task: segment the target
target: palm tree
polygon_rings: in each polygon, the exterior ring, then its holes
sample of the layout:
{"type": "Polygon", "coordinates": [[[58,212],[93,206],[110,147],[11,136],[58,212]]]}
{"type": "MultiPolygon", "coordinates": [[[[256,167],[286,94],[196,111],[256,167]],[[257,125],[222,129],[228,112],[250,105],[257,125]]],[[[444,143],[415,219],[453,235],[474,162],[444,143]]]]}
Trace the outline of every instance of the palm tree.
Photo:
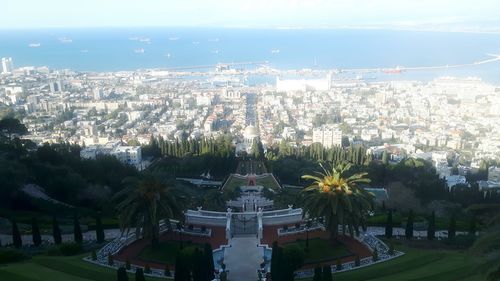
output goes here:
{"type": "Polygon", "coordinates": [[[144,180],[132,179],[128,179],[123,182],[128,186],[115,195],[113,199],[118,201],[117,208],[118,216],[120,220],[120,226],[123,231],[135,228],[137,235],[141,234],[141,229],[143,238],[150,239],[153,244],[158,243],[159,233],[159,223],[160,219],[167,219],[167,223],[170,218],[180,217],[182,214],[180,201],[183,199],[173,187],[168,187],[159,181],[152,179],[144,180]]]}
{"type": "Polygon", "coordinates": [[[487,275],[487,280],[489,281],[500,280],[500,252],[497,250],[500,246],[500,204],[477,204],[469,207],[468,211],[475,213],[479,213],[483,215],[483,222],[487,228],[481,234],[470,249],[471,253],[486,257],[482,268],[487,275]]]}
{"type": "Polygon", "coordinates": [[[334,240],[338,234],[338,226],[342,225],[344,234],[347,225],[351,237],[359,226],[365,219],[368,210],[372,209],[374,195],[366,191],[357,184],[370,183],[369,179],[365,177],[368,173],[357,173],[349,176],[348,173],[352,165],[349,163],[342,163],[329,170],[325,169],[320,163],[323,172],[317,172],[316,175],[305,175],[301,178],[308,180],[313,180],[312,184],[304,189],[304,206],[311,216],[322,217],[326,218],[326,225],[331,234],[331,239],[334,240]]]}

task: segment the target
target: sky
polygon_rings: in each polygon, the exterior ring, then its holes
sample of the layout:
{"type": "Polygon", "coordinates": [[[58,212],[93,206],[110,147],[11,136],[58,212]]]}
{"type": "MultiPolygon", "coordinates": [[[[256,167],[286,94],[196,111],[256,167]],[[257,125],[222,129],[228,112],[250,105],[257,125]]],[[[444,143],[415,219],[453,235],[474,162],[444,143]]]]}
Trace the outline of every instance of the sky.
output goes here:
{"type": "Polygon", "coordinates": [[[500,0],[325,0],[133,0],[0,0],[2,12],[0,18],[0,29],[91,27],[191,26],[204,27],[345,27],[374,26],[411,27],[449,27],[473,29],[478,28],[500,28],[500,0]]]}

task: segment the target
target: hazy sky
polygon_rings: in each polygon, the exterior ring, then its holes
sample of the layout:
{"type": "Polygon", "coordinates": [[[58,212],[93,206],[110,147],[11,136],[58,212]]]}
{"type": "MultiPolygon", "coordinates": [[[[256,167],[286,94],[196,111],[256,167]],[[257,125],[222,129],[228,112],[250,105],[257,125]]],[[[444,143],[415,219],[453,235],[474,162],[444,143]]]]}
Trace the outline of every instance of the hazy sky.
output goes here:
{"type": "Polygon", "coordinates": [[[479,24],[500,27],[500,0],[494,0],[291,0],[118,0],[1,0],[0,28],[6,29],[15,28],[76,27],[123,26],[243,26],[252,27],[307,26],[311,27],[334,26],[384,25],[399,26],[430,25],[448,25],[475,26],[479,24]]]}

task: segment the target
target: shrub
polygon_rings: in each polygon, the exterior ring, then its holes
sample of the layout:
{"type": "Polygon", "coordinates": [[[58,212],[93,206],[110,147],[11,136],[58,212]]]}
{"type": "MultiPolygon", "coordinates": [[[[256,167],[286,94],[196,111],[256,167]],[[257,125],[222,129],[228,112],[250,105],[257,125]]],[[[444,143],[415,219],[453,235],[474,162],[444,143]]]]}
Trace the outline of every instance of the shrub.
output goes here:
{"type": "Polygon", "coordinates": [[[342,263],[340,259],[337,259],[336,264],[336,270],[338,271],[342,270],[342,263]]]}
{"type": "Polygon", "coordinates": [[[112,266],[114,263],[113,257],[109,252],[108,257],[108,265],[112,266]]]}
{"type": "Polygon", "coordinates": [[[220,280],[223,281],[227,281],[227,273],[226,272],[222,272],[220,275],[220,280]]]}
{"type": "Polygon", "coordinates": [[[79,243],[73,243],[69,242],[71,243],[64,243],[59,246],[59,250],[62,255],[67,256],[77,255],[83,251],[82,245],[79,243]]]}
{"type": "Polygon", "coordinates": [[[372,258],[374,262],[378,261],[379,257],[378,259],[378,250],[375,248],[372,254],[372,258]]]}
{"type": "Polygon", "coordinates": [[[135,281],[145,281],[144,273],[142,269],[143,268],[137,268],[136,272],[135,273],[135,281]]]}
{"type": "Polygon", "coordinates": [[[95,250],[94,249],[91,253],[91,258],[93,261],[97,260],[97,255],[95,250]]]}
{"type": "Polygon", "coordinates": [[[8,249],[1,249],[0,252],[0,264],[10,263],[15,262],[21,261],[27,258],[29,258],[19,251],[8,249]]]}
{"type": "Polygon", "coordinates": [[[129,259],[127,257],[125,267],[128,271],[129,270],[131,269],[131,264],[129,259]]]}
{"type": "Polygon", "coordinates": [[[360,259],[359,255],[356,255],[354,263],[356,267],[359,266],[360,266],[360,259]]]}
{"type": "Polygon", "coordinates": [[[392,256],[393,254],[394,256],[394,245],[391,243],[389,243],[389,245],[388,254],[392,256]]]}
{"type": "Polygon", "coordinates": [[[171,276],[171,272],[169,267],[170,266],[166,265],[164,271],[164,275],[167,276],[171,276]]]}
{"type": "Polygon", "coordinates": [[[117,281],[128,281],[128,276],[125,268],[121,267],[117,270],[117,281]]]}
{"type": "Polygon", "coordinates": [[[151,273],[151,269],[149,265],[150,264],[146,264],[144,269],[144,273],[149,274],[151,273]]]}

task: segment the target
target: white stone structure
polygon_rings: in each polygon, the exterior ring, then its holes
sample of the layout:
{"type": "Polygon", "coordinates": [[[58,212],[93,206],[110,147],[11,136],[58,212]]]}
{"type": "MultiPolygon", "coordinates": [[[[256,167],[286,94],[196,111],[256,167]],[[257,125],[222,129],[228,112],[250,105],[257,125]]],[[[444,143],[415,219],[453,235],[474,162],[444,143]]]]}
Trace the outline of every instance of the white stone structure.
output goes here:
{"type": "Polygon", "coordinates": [[[326,148],[330,148],[336,146],[341,146],[342,144],[342,132],[337,125],[323,125],[323,126],[313,129],[313,143],[320,143],[326,148]]]}

